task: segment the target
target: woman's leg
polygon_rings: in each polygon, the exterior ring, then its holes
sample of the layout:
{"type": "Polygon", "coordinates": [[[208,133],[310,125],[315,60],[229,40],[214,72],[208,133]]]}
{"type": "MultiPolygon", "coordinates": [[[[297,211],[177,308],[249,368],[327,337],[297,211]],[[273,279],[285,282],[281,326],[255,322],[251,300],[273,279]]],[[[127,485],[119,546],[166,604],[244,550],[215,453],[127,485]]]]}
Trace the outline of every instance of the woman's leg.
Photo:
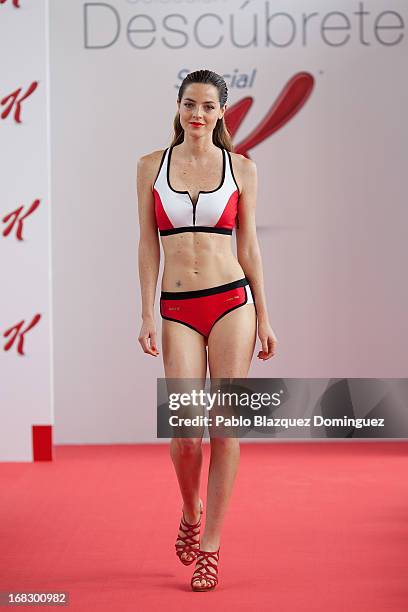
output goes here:
{"type": "MultiPolygon", "coordinates": [[[[207,368],[207,357],[205,341],[203,336],[183,324],[162,319],[162,343],[165,374],[166,378],[194,378],[201,379],[204,385],[207,368]]],[[[196,438],[172,438],[170,445],[170,454],[174,465],[184,504],[183,509],[186,521],[194,525],[200,518],[199,494],[202,460],[201,437],[196,438]]],[[[191,559],[193,555],[188,553],[183,553],[182,558],[187,561],[191,559]]],[[[179,531],[179,536],[184,536],[183,532],[179,531]]]]}
{"type": "MultiPolygon", "coordinates": [[[[228,313],[215,324],[208,338],[208,359],[211,378],[243,378],[247,377],[256,342],[256,313],[254,304],[247,304],[228,313]]],[[[238,438],[233,438],[211,436],[211,456],[209,470],[207,497],[206,522],[200,545],[203,550],[212,551],[217,550],[220,544],[222,526],[238,468],[240,452],[238,438]]],[[[202,579],[201,586],[206,586],[206,581],[202,579]]]]}

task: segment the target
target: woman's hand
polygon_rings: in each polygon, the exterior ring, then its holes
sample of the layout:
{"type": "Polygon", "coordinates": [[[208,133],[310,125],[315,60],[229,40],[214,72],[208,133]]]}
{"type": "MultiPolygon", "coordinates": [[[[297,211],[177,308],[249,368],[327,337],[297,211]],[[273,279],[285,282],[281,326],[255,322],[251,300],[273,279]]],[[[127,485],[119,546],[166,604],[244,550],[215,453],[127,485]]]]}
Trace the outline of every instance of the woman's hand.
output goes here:
{"type": "Polygon", "coordinates": [[[258,320],[258,335],[262,346],[262,350],[258,352],[258,358],[264,360],[264,361],[270,358],[275,354],[277,342],[277,339],[274,333],[268,320],[258,320]]]}
{"type": "Polygon", "coordinates": [[[156,330],[155,323],[153,318],[143,319],[143,322],[138,339],[144,352],[153,356],[159,356],[159,351],[157,350],[156,337],[156,330]]]}

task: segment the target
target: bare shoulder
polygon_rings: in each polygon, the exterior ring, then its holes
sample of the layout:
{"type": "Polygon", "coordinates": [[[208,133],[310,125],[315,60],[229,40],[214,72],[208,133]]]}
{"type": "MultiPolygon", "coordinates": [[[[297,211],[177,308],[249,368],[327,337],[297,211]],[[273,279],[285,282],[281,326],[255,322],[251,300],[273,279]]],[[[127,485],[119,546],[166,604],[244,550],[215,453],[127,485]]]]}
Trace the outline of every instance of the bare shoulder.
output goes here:
{"type": "Polygon", "coordinates": [[[165,149],[157,150],[150,153],[145,154],[140,157],[137,162],[137,169],[138,175],[145,181],[149,181],[151,188],[152,188],[160,168],[161,163],[165,149]]]}
{"type": "Polygon", "coordinates": [[[140,163],[144,165],[154,164],[156,160],[160,160],[163,154],[165,149],[160,149],[143,155],[138,159],[138,163],[140,163]]]}
{"type": "Polygon", "coordinates": [[[233,173],[239,189],[240,194],[244,191],[249,182],[253,181],[257,171],[255,162],[241,154],[230,152],[232,165],[233,165],[233,173]]]}

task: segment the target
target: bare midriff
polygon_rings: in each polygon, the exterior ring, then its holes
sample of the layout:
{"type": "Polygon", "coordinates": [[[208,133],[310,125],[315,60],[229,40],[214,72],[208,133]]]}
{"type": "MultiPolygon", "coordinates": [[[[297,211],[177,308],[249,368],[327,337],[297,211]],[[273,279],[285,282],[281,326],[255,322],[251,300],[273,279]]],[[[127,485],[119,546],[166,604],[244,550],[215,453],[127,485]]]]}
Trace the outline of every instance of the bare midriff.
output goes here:
{"type": "Polygon", "coordinates": [[[161,289],[163,291],[192,291],[216,286],[234,281],[244,277],[244,272],[232,250],[232,236],[223,234],[200,232],[184,232],[167,236],[161,236],[162,244],[165,258],[161,289]]]}

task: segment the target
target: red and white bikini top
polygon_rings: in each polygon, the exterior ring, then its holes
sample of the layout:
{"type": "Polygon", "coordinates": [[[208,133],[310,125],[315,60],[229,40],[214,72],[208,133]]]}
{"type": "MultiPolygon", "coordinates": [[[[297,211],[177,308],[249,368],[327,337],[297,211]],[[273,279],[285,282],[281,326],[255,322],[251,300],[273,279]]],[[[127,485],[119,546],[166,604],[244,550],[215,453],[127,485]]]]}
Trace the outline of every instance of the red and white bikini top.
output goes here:
{"type": "Polygon", "coordinates": [[[158,173],[153,188],[156,220],[160,235],[167,235],[182,232],[199,231],[226,234],[232,234],[232,229],[235,225],[238,209],[239,189],[233,173],[230,151],[222,148],[223,158],[223,166],[222,179],[218,188],[208,191],[200,191],[196,203],[194,204],[188,191],[181,191],[173,189],[169,180],[169,171],[172,151],[173,147],[169,147],[163,152],[158,173]]]}

